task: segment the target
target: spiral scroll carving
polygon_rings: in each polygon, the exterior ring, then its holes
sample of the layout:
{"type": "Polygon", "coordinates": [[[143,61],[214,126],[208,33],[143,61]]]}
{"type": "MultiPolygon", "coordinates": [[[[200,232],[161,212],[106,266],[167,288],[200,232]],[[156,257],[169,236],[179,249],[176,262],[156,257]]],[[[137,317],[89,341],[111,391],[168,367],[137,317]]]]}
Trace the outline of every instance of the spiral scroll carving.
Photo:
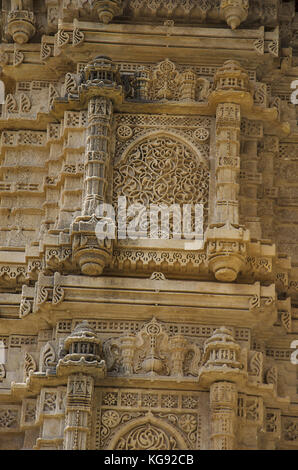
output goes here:
{"type": "Polygon", "coordinates": [[[120,438],[116,446],[116,450],[172,450],[177,449],[177,444],[176,440],[173,436],[169,436],[162,430],[158,428],[150,423],[148,423],[137,427],[132,430],[124,437],[120,438]]]}

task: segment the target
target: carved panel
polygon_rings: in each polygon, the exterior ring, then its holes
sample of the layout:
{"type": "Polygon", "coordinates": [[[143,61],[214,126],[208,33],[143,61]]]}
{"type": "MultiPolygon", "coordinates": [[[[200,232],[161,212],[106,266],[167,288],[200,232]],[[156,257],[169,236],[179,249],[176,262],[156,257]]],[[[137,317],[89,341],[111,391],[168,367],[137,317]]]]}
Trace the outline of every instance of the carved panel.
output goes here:
{"type": "Polygon", "coordinates": [[[282,439],[288,443],[291,444],[297,444],[298,438],[298,419],[297,417],[289,416],[282,416],[282,439]]]}
{"type": "Polygon", "coordinates": [[[195,392],[185,392],[152,390],[140,391],[132,389],[109,389],[99,393],[99,406],[97,410],[97,416],[95,424],[94,445],[96,449],[151,450],[188,449],[199,449],[201,445],[201,428],[202,424],[200,412],[201,400],[208,398],[206,394],[195,392]]]}
{"type": "Polygon", "coordinates": [[[0,433],[3,432],[14,432],[18,431],[19,427],[20,413],[20,407],[16,405],[1,405],[0,412],[0,433]]]}
{"type": "Polygon", "coordinates": [[[121,436],[113,449],[117,450],[175,450],[179,448],[176,440],[173,435],[169,435],[164,431],[156,426],[152,425],[151,422],[137,426],[127,433],[121,436]]]}
{"type": "MultiPolygon", "coordinates": [[[[174,204],[203,204],[205,211],[205,219],[207,215],[209,184],[209,172],[192,147],[175,136],[165,133],[143,139],[130,148],[114,169],[113,181],[114,185],[114,204],[119,196],[126,196],[127,205],[140,204],[149,209],[149,204],[165,205],[170,206],[174,204]]],[[[146,215],[141,222],[142,229],[147,229],[146,215]]]]}
{"type": "Polygon", "coordinates": [[[182,335],[173,335],[170,338],[162,324],[154,318],[149,322],[145,323],[139,333],[135,336],[131,334],[124,334],[117,338],[108,339],[104,344],[104,354],[107,361],[110,374],[117,375],[122,373],[126,375],[137,374],[143,375],[184,376],[197,376],[199,371],[199,367],[201,360],[201,348],[195,343],[190,342],[182,335]]]}
{"type": "Polygon", "coordinates": [[[179,140],[179,136],[183,143],[192,143],[196,148],[198,153],[207,163],[209,159],[209,147],[208,142],[212,120],[210,117],[196,116],[169,116],[164,114],[160,115],[154,114],[147,115],[143,114],[119,114],[115,116],[116,124],[116,138],[115,161],[116,165],[121,158],[122,158],[126,148],[132,145],[134,141],[143,136],[151,137],[153,132],[155,134],[164,130],[165,135],[170,132],[172,136],[179,140]]]}

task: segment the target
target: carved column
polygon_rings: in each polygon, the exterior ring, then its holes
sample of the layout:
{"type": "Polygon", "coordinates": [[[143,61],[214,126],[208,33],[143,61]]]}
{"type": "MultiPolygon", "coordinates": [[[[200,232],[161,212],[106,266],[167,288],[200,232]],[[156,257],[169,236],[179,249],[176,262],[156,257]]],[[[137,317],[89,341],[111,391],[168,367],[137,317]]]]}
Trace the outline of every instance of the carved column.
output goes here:
{"type": "Polygon", "coordinates": [[[150,72],[145,66],[143,69],[137,72],[135,80],[136,82],[136,87],[138,95],[139,100],[147,100],[148,98],[148,88],[150,80],[150,72]]]}
{"type": "Polygon", "coordinates": [[[195,100],[196,83],[197,79],[197,75],[191,70],[187,70],[182,74],[181,79],[181,100],[195,100]]]}
{"type": "Polygon", "coordinates": [[[173,337],[172,336],[169,342],[169,346],[171,354],[172,372],[173,375],[178,376],[183,376],[183,361],[185,356],[185,352],[187,347],[187,341],[185,337],[181,335],[177,335],[173,337]]]}
{"type": "Polygon", "coordinates": [[[101,203],[108,203],[107,199],[111,159],[112,143],[113,101],[122,98],[122,89],[117,67],[107,57],[99,57],[86,66],[83,76],[83,82],[79,88],[80,97],[83,102],[87,101],[88,110],[87,123],[87,133],[84,172],[84,186],[82,212],[72,225],[73,256],[80,266],[82,273],[91,276],[100,275],[111,257],[113,240],[108,236],[99,237],[96,231],[99,222],[104,220],[107,224],[113,222],[105,217],[105,213],[101,214],[99,208],[101,203]]]}
{"type": "Polygon", "coordinates": [[[75,374],[68,377],[65,417],[64,444],[64,450],[88,450],[88,439],[90,432],[90,422],[92,399],[94,387],[94,381],[93,377],[83,374],[75,374]]]}
{"type": "Polygon", "coordinates": [[[101,343],[92,329],[87,322],[81,322],[65,340],[63,350],[65,355],[59,360],[57,367],[57,376],[67,376],[67,389],[65,415],[64,444],[64,450],[87,450],[89,437],[91,430],[91,421],[92,403],[95,379],[102,379],[106,374],[106,366],[105,362],[101,357],[101,343]]]}
{"type": "Polygon", "coordinates": [[[129,375],[133,374],[133,361],[135,349],[136,338],[134,335],[130,334],[129,335],[125,335],[121,337],[119,343],[119,347],[121,352],[122,360],[123,374],[125,375],[129,375]]]}
{"type": "Polygon", "coordinates": [[[240,132],[241,110],[239,104],[229,103],[221,103],[217,105],[216,114],[216,206],[215,210],[217,223],[235,224],[239,224],[239,199],[238,201],[239,187],[238,180],[240,169],[240,160],[239,156],[240,146],[240,132]]]}
{"type": "Polygon", "coordinates": [[[100,203],[106,202],[106,196],[108,185],[108,176],[111,154],[111,131],[113,111],[113,104],[110,98],[99,96],[92,96],[88,103],[87,131],[84,180],[84,195],[82,216],[91,216],[96,213],[97,208],[100,203]]]}
{"type": "Polygon", "coordinates": [[[210,390],[211,430],[211,447],[215,450],[233,450],[235,446],[236,432],[235,424],[237,411],[237,396],[238,384],[242,382],[247,375],[243,367],[241,360],[241,351],[240,347],[235,341],[230,330],[224,327],[215,330],[213,335],[206,341],[204,346],[203,365],[199,374],[199,383],[201,387],[206,388],[210,390]]]}
{"type": "Polygon", "coordinates": [[[243,227],[239,226],[239,188],[238,181],[240,169],[240,126],[242,109],[251,108],[253,101],[250,88],[248,75],[237,62],[228,61],[216,73],[214,83],[215,90],[209,95],[209,104],[214,107],[216,116],[216,166],[215,173],[216,179],[215,212],[214,223],[208,226],[205,236],[209,265],[209,269],[213,272],[217,280],[225,282],[231,282],[235,280],[245,263],[246,246],[249,241],[249,232],[243,227]]]}
{"type": "Polygon", "coordinates": [[[211,446],[212,450],[233,450],[235,441],[235,427],[237,404],[237,389],[235,384],[230,382],[220,381],[212,384],[210,388],[210,398],[211,420],[211,446]]]}

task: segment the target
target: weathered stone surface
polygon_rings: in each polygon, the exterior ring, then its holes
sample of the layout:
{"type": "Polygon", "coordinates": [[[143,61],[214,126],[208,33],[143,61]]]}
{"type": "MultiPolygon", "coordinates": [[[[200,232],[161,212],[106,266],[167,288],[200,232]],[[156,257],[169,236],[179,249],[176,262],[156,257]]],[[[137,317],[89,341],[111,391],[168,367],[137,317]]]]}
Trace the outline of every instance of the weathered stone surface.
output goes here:
{"type": "Polygon", "coordinates": [[[165,2],[153,0],[40,0],[2,1],[0,59],[3,96],[0,118],[0,449],[83,450],[195,450],[298,449],[298,227],[298,139],[296,93],[291,83],[298,79],[298,16],[294,1],[220,0],[172,0],[165,2]],[[174,210],[191,207],[180,219],[174,210]],[[147,208],[158,207],[154,218],[147,208]],[[159,220],[168,220],[169,233],[159,220]]]}

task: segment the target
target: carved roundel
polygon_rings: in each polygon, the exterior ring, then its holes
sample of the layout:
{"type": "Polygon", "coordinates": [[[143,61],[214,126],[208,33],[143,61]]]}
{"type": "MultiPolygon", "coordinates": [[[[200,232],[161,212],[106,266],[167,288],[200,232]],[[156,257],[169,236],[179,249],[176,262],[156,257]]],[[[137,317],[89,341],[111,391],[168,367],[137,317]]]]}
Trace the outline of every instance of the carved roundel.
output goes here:
{"type": "Polygon", "coordinates": [[[105,411],[102,417],[102,421],[104,425],[110,428],[114,428],[115,427],[119,424],[120,420],[119,414],[114,410],[109,410],[105,411]]]}
{"type": "Polygon", "coordinates": [[[117,135],[120,140],[127,140],[131,138],[133,134],[133,131],[131,127],[127,125],[119,125],[117,129],[117,135]]]}
{"type": "Polygon", "coordinates": [[[194,137],[198,140],[202,142],[208,140],[209,136],[209,130],[203,127],[198,127],[194,132],[194,137]]]}

